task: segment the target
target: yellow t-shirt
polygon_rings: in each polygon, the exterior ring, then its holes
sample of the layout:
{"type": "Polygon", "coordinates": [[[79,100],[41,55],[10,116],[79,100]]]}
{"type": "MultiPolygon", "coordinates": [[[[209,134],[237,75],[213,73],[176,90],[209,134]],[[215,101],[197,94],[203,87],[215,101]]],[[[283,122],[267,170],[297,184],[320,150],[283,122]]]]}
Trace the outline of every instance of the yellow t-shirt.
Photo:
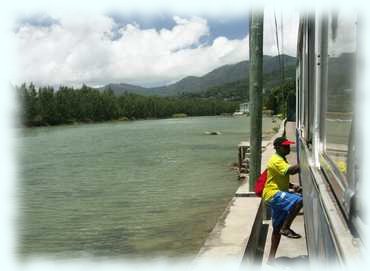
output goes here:
{"type": "Polygon", "coordinates": [[[267,173],[267,179],[262,195],[263,201],[267,201],[271,200],[274,195],[279,191],[288,191],[289,187],[289,175],[287,175],[287,171],[290,166],[286,160],[278,154],[274,154],[268,162],[267,167],[268,172],[267,173]]]}

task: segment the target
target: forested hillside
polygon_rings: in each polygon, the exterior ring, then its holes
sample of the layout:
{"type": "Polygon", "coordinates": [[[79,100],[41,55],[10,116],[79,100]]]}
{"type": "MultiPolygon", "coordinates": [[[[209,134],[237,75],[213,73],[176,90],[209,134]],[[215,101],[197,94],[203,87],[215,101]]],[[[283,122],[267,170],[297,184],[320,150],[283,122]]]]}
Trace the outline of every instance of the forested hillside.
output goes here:
{"type": "MultiPolygon", "coordinates": [[[[214,98],[228,100],[232,101],[247,102],[249,101],[249,81],[245,79],[209,88],[203,92],[187,93],[183,93],[180,95],[184,97],[203,98],[214,98]]],[[[264,94],[271,92],[275,88],[280,86],[282,81],[281,72],[279,71],[275,71],[271,73],[264,74],[263,81],[264,94]]],[[[285,68],[285,81],[295,80],[295,66],[292,65],[285,68]]]]}
{"type": "MultiPolygon", "coordinates": [[[[240,81],[249,81],[249,61],[243,61],[235,64],[225,65],[215,69],[203,76],[188,76],[181,80],[173,84],[166,86],[147,88],[127,84],[123,83],[119,84],[109,84],[102,88],[102,90],[106,90],[111,89],[116,94],[121,94],[127,92],[150,96],[174,96],[181,95],[185,93],[202,93],[213,87],[217,87],[240,81]]],[[[265,80],[267,85],[272,85],[276,86],[280,81],[281,77],[281,67],[278,56],[264,56],[263,61],[263,67],[265,80]]],[[[286,70],[291,74],[295,71],[296,58],[286,55],[281,55],[280,60],[284,60],[286,70]]]]}

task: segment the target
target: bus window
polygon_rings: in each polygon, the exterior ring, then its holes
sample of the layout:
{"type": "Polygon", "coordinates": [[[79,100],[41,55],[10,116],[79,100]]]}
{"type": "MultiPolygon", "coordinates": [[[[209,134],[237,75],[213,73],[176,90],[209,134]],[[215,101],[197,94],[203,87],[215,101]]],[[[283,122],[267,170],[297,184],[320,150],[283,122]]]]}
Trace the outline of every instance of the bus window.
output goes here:
{"type": "Polygon", "coordinates": [[[329,16],[328,27],[327,52],[328,50],[327,70],[326,107],[324,111],[325,125],[325,152],[334,167],[337,175],[341,176],[341,180],[346,180],[347,170],[347,157],[350,132],[352,119],[353,105],[354,78],[355,64],[356,34],[356,17],[340,13],[334,13],[329,16]]]}
{"type": "MultiPolygon", "coordinates": [[[[307,137],[308,142],[312,143],[313,135],[315,104],[315,66],[315,23],[312,17],[308,22],[308,42],[307,40],[309,50],[308,51],[307,59],[308,81],[307,79],[308,84],[307,88],[308,104],[307,111],[308,109],[308,139],[307,137]]],[[[309,144],[309,149],[311,146],[309,144]]]]}
{"type": "Polygon", "coordinates": [[[299,130],[301,136],[304,125],[303,111],[303,81],[304,81],[303,77],[304,73],[303,70],[303,66],[304,34],[304,22],[302,19],[300,23],[301,26],[299,34],[298,46],[297,57],[298,61],[297,64],[296,73],[297,101],[297,127],[299,130]]]}
{"type": "Polygon", "coordinates": [[[299,77],[302,78],[300,82],[299,89],[299,96],[300,122],[300,127],[302,132],[302,136],[305,140],[310,150],[313,136],[314,105],[315,78],[315,30],[314,19],[311,17],[304,21],[303,25],[302,44],[300,50],[299,48],[301,54],[300,59],[299,68],[300,72],[299,77]]]}
{"type": "Polygon", "coordinates": [[[308,89],[309,73],[308,56],[309,48],[308,39],[309,39],[307,31],[308,27],[308,19],[303,24],[304,32],[302,38],[303,38],[302,42],[301,59],[302,57],[301,68],[302,73],[301,74],[302,79],[301,88],[301,98],[302,96],[300,107],[302,111],[301,114],[302,133],[302,137],[307,141],[309,138],[309,96],[308,89]]]}

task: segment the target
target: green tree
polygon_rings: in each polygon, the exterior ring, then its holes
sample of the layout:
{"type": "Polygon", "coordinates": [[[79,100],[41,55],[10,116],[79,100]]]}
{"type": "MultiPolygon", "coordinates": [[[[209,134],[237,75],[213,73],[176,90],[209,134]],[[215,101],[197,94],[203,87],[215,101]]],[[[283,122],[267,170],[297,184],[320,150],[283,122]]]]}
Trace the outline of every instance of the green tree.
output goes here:
{"type": "Polygon", "coordinates": [[[267,90],[264,96],[264,106],[266,109],[273,110],[274,115],[275,114],[283,114],[284,118],[285,117],[287,112],[287,103],[288,95],[295,95],[295,81],[293,80],[288,80],[281,85],[270,90],[267,90]]]}

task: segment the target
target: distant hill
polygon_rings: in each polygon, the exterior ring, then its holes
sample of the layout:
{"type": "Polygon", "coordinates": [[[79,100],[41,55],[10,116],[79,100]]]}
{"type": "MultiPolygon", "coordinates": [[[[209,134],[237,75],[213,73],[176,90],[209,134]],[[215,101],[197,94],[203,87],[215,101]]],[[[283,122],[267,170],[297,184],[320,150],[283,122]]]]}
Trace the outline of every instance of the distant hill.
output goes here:
{"type": "MultiPolygon", "coordinates": [[[[236,81],[215,86],[209,88],[205,91],[201,92],[188,93],[183,93],[180,95],[184,97],[203,98],[214,98],[232,101],[249,101],[249,82],[248,78],[245,79],[236,81]]],[[[270,93],[272,89],[280,85],[282,77],[280,70],[276,70],[269,73],[264,73],[263,80],[263,85],[264,93],[270,93]]],[[[286,81],[290,81],[295,80],[295,65],[285,66],[285,71],[284,73],[286,81]]]]}
{"type": "MultiPolygon", "coordinates": [[[[144,95],[171,96],[180,95],[188,93],[197,93],[204,92],[213,87],[219,86],[240,81],[248,80],[249,65],[249,61],[244,61],[234,64],[224,65],[200,77],[193,76],[189,76],[173,84],[167,86],[148,88],[122,83],[118,84],[109,84],[100,89],[102,90],[110,88],[115,94],[122,94],[126,92],[134,93],[144,95]]],[[[263,66],[265,77],[270,79],[270,81],[279,81],[281,75],[280,71],[279,56],[264,56],[263,61],[264,61],[263,66]]],[[[297,58],[286,55],[280,55],[284,59],[285,67],[286,69],[291,70],[295,69],[296,59],[297,58]]]]}
{"type": "Polygon", "coordinates": [[[144,94],[149,91],[149,88],[147,88],[139,86],[123,83],[116,84],[113,83],[106,85],[100,89],[104,90],[111,89],[114,93],[119,94],[121,94],[127,91],[127,92],[140,94],[144,94]]]}

